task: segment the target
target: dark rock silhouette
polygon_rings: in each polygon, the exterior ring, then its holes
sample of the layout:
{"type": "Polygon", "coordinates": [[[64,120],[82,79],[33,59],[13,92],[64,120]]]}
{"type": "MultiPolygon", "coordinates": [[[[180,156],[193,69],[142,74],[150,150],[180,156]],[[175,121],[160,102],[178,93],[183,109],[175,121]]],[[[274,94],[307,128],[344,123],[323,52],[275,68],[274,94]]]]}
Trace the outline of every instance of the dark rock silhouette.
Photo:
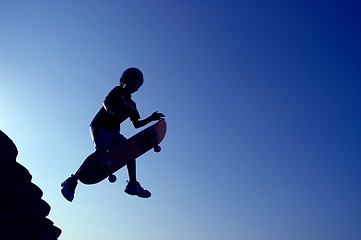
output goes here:
{"type": "Polygon", "coordinates": [[[54,223],[47,218],[51,209],[50,205],[42,199],[43,193],[41,189],[31,182],[32,176],[26,168],[20,164],[16,162],[18,151],[16,146],[8,136],[0,130],[0,240],[56,240],[61,234],[61,230],[52,224],[54,223]]]}

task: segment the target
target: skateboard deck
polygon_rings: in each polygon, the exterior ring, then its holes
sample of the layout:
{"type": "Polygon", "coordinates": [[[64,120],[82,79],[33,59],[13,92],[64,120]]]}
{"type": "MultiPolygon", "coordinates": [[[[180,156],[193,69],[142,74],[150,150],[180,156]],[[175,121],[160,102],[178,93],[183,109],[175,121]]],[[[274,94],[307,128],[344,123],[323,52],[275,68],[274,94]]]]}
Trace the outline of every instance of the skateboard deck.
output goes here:
{"type": "Polygon", "coordinates": [[[96,184],[108,177],[110,182],[115,182],[116,177],[112,174],[124,166],[130,161],[139,157],[153,148],[155,152],[159,152],[160,148],[159,144],[164,138],[166,131],[166,120],[161,120],[156,123],[146,128],[110,150],[102,154],[93,153],[88,156],[84,162],[88,162],[78,170],[78,177],[81,182],[85,184],[96,184]]]}

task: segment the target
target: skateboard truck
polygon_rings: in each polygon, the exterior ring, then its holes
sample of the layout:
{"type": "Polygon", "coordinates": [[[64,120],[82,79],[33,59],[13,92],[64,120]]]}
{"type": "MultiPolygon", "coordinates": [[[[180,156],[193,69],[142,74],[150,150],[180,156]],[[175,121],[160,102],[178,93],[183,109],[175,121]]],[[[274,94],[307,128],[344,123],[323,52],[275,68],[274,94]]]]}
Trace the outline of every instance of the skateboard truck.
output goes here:
{"type": "Polygon", "coordinates": [[[158,132],[156,131],[155,130],[152,134],[153,141],[152,144],[154,147],[153,146],[154,151],[158,153],[159,152],[161,151],[161,147],[159,146],[157,142],[158,132]]]}
{"type": "Polygon", "coordinates": [[[109,174],[108,179],[110,183],[112,183],[116,182],[117,178],[113,173],[111,166],[111,161],[106,159],[104,161],[103,159],[103,164],[107,169],[109,172],[109,174]]]}

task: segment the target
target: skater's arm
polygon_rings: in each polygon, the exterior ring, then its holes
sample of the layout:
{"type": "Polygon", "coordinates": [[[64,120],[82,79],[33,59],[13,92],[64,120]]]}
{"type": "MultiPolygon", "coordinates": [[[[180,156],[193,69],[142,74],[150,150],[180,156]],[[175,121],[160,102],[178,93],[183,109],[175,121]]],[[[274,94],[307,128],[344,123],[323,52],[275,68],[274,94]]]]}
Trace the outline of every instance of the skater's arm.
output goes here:
{"type": "Polygon", "coordinates": [[[132,119],[133,126],[136,128],[140,128],[150,123],[150,122],[160,120],[165,118],[165,115],[161,113],[155,112],[152,115],[142,120],[138,119],[132,119]]]}
{"type": "Polygon", "coordinates": [[[114,115],[120,114],[121,111],[127,112],[130,114],[135,114],[133,113],[137,110],[135,108],[128,104],[124,98],[125,97],[119,97],[118,100],[118,104],[117,106],[113,106],[116,105],[112,103],[111,98],[108,97],[104,100],[103,105],[103,106],[108,113],[114,115]]]}

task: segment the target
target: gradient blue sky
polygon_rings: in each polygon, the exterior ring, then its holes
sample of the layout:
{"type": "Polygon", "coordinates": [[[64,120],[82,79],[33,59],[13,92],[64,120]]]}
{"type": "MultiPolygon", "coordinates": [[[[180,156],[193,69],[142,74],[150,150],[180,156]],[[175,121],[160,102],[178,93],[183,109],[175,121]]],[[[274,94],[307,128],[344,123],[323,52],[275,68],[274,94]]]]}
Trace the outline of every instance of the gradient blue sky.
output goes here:
{"type": "MultiPolygon", "coordinates": [[[[63,231],[60,240],[130,239],[135,240],[200,240],[238,239],[251,240],[361,240],[361,32],[360,3],[356,1],[267,1],[263,0],[229,1],[214,0],[174,1],[123,1],[119,0],[43,1],[0,0],[0,128],[14,140],[19,150],[18,161],[29,169],[33,176],[33,182],[44,190],[44,199],[52,205],[50,217],[63,231]],[[122,71],[131,66],[142,68],[146,83],[134,96],[143,118],[157,109],[167,115],[168,133],[162,145],[163,151],[158,154],[151,152],[139,159],[138,174],[140,182],[154,194],[147,200],[127,196],[123,191],[127,177],[125,169],[118,172],[118,181],[113,185],[106,181],[94,186],[79,185],[74,203],[69,203],[60,195],[60,184],[93,150],[87,127],[100,106],[105,95],[115,86],[122,71]]],[[[125,136],[130,136],[136,132],[127,120],[122,129],[125,136]]]]}

